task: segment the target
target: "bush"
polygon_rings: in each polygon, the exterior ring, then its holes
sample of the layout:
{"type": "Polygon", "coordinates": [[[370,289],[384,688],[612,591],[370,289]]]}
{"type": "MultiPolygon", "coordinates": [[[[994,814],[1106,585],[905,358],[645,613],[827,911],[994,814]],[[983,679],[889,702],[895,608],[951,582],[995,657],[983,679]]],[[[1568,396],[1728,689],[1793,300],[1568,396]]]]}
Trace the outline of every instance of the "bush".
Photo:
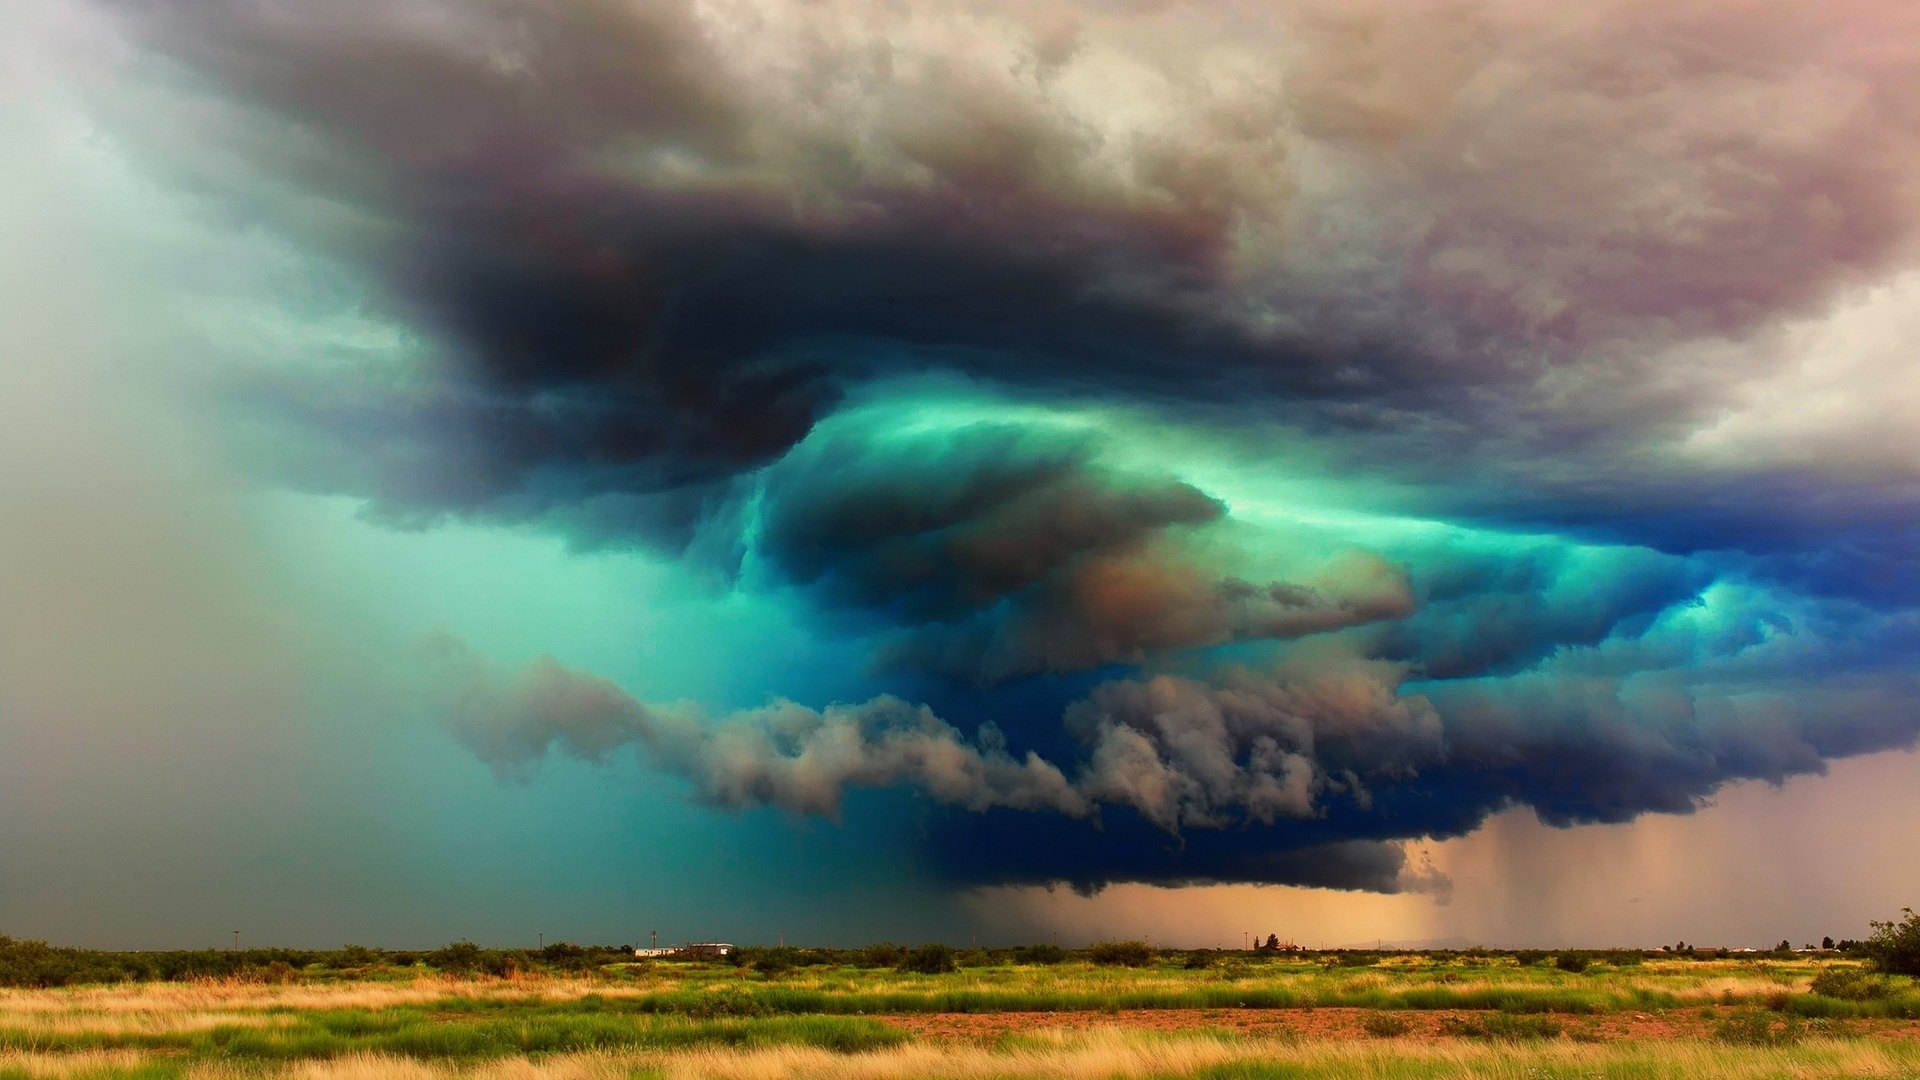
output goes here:
{"type": "Polygon", "coordinates": [[[1586,956],[1576,953],[1563,953],[1555,957],[1554,966],[1560,970],[1576,974],[1586,971],[1590,965],[1590,961],[1586,956]]]}
{"type": "Polygon", "coordinates": [[[1485,1016],[1443,1016],[1440,1022],[1440,1030],[1443,1035],[1511,1041],[1554,1038],[1563,1032],[1560,1023],[1548,1016],[1533,1014],[1522,1015],[1503,1013],[1492,1013],[1485,1016]]]}
{"type": "Polygon", "coordinates": [[[371,966],[380,962],[382,958],[381,950],[374,949],[359,945],[350,944],[343,947],[337,955],[337,963],[343,967],[362,967],[371,966]]]}
{"type": "Polygon", "coordinates": [[[887,942],[868,945],[852,952],[851,959],[856,966],[871,968],[882,968],[897,967],[906,951],[903,947],[887,942]]]}
{"type": "Polygon", "coordinates": [[[796,950],[782,946],[771,948],[743,949],[740,953],[747,956],[747,964],[751,969],[767,975],[781,975],[796,968],[796,950]]]}
{"type": "Polygon", "coordinates": [[[1805,1033],[1800,1019],[1791,1015],[1781,1016],[1753,1009],[1741,1009],[1724,1019],[1716,1029],[1716,1037],[1721,1041],[1737,1045],[1769,1047],[1786,1046],[1799,1042],[1805,1033]]]}
{"type": "Polygon", "coordinates": [[[1850,1001],[1878,1000],[1889,996],[1892,988],[1885,978],[1855,968],[1839,967],[1824,967],[1813,978],[1810,989],[1814,995],[1850,1001]]]}
{"type": "Polygon", "coordinates": [[[1087,950],[1089,958],[1096,964],[1112,966],[1143,967],[1153,962],[1154,954],[1150,947],[1141,941],[1106,941],[1092,944],[1087,950]]]}
{"type": "Polygon", "coordinates": [[[685,1014],[694,1019],[709,1019],[727,1017],[752,1017],[765,1015],[769,1010],[749,992],[739,987],[724,987],[717,990],[701,993],[685,1014]]]}
{"type": "Polygon", "coordinates": [[[1524,949],[1515,952],[1514,957],[1517,964],[1524,967],[1534,966],[1546,959],[1547,954],[1544,950],[1524,949]]]}
{"type": "Polygon", "coordinates": [[[1016,962],[1026,964],[1054,965],[1063,962],[1067,955],[1066,951],[1056,944],[1043,943],[1034,945],[1018,947],[1013,950],[1013,957],[1016,962]]]}
{"type": "Polygon", "coordinates": [[[1905,908],[1901,921],[1871,922],[1874,932],[1860,947],[1878,971],[1889,974],[1920,976],[1920,915],[1910,908],[1905,908]]]}
{"type": "Polygon", "coordinates": [[[425,958],[430,965],[444,972],[463,974],[471,973],[480,965],[482,949],[471,941],[461,940],[427,954],[425,958]]]}
{"type": "Polygon", "coordinates": [[[1411,1031],[1412,1025],[1407,1019],[1391,1012],[1375,1011],[1368,1014],[1362,1023],[1364,1029],[1370,1036],[1387,1038],[1403,1036],[1411,1031]]]}
{"type": "Polygon", "coordinates": [[[914,948],[901,958],[897,966],[897,970],[922,974],[940,974],[958,971],[958,965],[955,950],[945,944],[931,943],[914,948]]]}
{"type": "Polygon", "coordinates": [[[1188,970],[1204,970],[1212,965],[1214,958],[1214,950],[1200,949],[1187,952],[1183,962],[1183,967],[1188,970]]]}

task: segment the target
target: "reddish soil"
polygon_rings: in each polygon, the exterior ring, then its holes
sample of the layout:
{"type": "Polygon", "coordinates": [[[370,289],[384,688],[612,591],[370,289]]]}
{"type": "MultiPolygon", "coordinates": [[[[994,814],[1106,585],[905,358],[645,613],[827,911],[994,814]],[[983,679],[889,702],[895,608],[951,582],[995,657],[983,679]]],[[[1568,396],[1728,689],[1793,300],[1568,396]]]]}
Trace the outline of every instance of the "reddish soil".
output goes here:
{"type": "MultiPolygon", "coordinates": [[[[1105,1027],[1161,1031],[1216,1030],[1248,1035],[1285,1038],[1334,1039],[1366,1038],[1365,1019],[1383,1014],[1377,1010],[1349,1008],[1313,1008],[1309,1009],[1192,1009],[1095,1012],[1017,1012],[984,1014],[956,1013],[890,1015],[877,1018],[910,1034],[934,1039],[991,1042],[1006,1034],[1047,1030],[1082,1030],[1105,1027]]],[[[1593,1016],[1553,1016],[1565,1035],[1585,1040],[1696,1038],[1711,1037],[1719,1020],[1734,1010],[1718,1006],[1710,1019],[1698,1009],[1621,1013],[1593,1016]]],[[[1812,1034],[1824,1027],[1831,1032],[1899,1039],[1920,1039],[1920,1021],[1858,1020],[1809,1025],[1812,1034]]],[[[1473,1018],[1483,1013],[1403,1010],[1388,1014],[1407,1022],[1409,1038],[1440,1039],[1443,1017],[1473,1018]]]]}

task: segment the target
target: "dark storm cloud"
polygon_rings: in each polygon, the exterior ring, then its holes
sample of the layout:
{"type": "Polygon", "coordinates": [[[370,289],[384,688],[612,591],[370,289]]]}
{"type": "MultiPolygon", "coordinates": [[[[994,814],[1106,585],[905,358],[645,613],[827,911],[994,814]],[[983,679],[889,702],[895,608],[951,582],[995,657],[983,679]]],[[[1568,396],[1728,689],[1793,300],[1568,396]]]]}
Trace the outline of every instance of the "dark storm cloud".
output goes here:
{"type": "MultiPolygon", "coordinates": [[[[1814,461],[1751,477],[1646,472],[1636,446],[1735,400],[1742,366],[1780,366],[1778,356],[1678,354],[1693,341],[1746,341],[1904,257],[1916,214],[1902,164],[1920,129],[1899,13],[1874,7],[1599,5],[1581,17],[1498,6],[1277,3],[1198,19],[1181,5],[1100,10],[1068,2],[940,13],[845,2],[807,7],[598,0],[316,4],[274,0],[170,0],[121,9],[189,85],[133,120],[155,154],[206,191],[370,276],[380,305],[443,361],[410,381],[275,364],[244,379],[258,465],[307,488],[360,495],[381,520],[418,524],[449,515],[547,523],[585,542],[683,546],[733,500],[738,479],[781,458],[854,388],[903,372],[958,370],[1046,395],[1126,399],[1297,422],[1360,471],[1404,475],[1430,486],[1440,510],[1533,527],[1579,523],[1667,550],[1773,541],[1791,556],[1819,547],[1835,520],[1908,515],[1912,490],[1832,493],[1814,461]],[[1786,489],[1812,490],[1825,508],[1787,535],[1786,489]],[[1087,92],[1121,69],[1132,96],[1087,92]]],[[[900,646],[922,665],[1027,670],[1035,646],[996,640],[1003,628],[950,625],[900,646]]],[[[1040,666],[1085,662],[1152,633],[1040,666]]]]}
{"type": "Polygon", "coordinates": [[[660,507],[669,536],[691,527],[661,495],[712,485],[777,459],[834,406],[844,386],[894,371],[953,365],[1079,390],[1120,384],[1219,395],[1225,382],[1273,379],[1243,370],[1198,378],[1182,360],[1202,348],[1255,356],[1238,332],[1195,317],[1190,302],[1219,253],[1218,223],[1050,190],[1039,181],[1053,156],[1085,156],[1055,123],[971,111],[964,100],[894,130],[884,176],[838,176],[832,164],[848,134],[820,135],[824,144],[769,149],[749,89],[728,81],[708,29],[681,3],[312,5],[210,0],[164,4],[132,13],[147,34],[227,98],[220,135],[247,151],[244,178],[216,172],[227,160],[178,162],[319,247],[366,268],[384,285],[384,304],[448,358],[439,380],[407,390],[278,372],[255,376],[248,396],[283,421],[278,439],[309,439],[301,480],[372,498],[377,513],[400,520],[456,513],[524,519],[547,506],[610,498],[660,507]],[[910,184],[893,172],[932,173],[910,184]]]}
{"type": "Polygon", "coordinates": [[[1761,399],[1753,385],[1820,366],[1791,347],[1791,328],[1914,257],[1920,25],[1892,4],[1398,4],[895,6],[859,2],[162,0],[118,9],[169,64],[144,145],[237,216],[264,223],[369,280],[373,305],[420,345],[402,368],[256,363],[237,381],[250,454],[281,480],[364,498],[376,518],[408,524],[449,516],[542,523],[583,542],[688,547],[862,635],[889,672],[950,680],[990,709],[996,684],[1065,672],[1089,683],[1064,712],[1011,711],[974,735],[894,697],[816,710],[787,702],[716,720],[641,704],[610,684],[547,662],[518,675],[455,656],[448,723],[484,760],[513,775],[555,750],[596,761],[632,744],[710,803],[832,814],[848,788],[912,785],[948,808],[931,841],[951,877],[973,882],[1274,881],[1383,889],[1424,887],[1396,841],[1461,834],[1507,805],[1565,824],[1688,810],[1726,781],[1814,772],[1827,757],[1913,743],[1913,462],[1879,430],[1830,425],[1797,456],[1693,439],[1761,399]],[[1032,421],[1053,405],[1185,426],[1296,434],[1346,477],[1404,482],[1407,518],[1262,533],[1199,482],[1112,455],[1133,433],[1032,421]],[[928,372],[1019,398],[1026,418],[926,420],[902,405],[928,372]],[[1236,670],[1195,652],[1251,642],[1262,659],[1236,670]]]}
{"type": "Polygon", "coordinates": [[[1163,477],[1132,475],[1096,461],[1096,437],[1010,423],[982,423],[917,435],[880,434],[853,424],[822,433],[768,471],[761,491],[754,549],[788,581],[807,587],[821,604],[862,613],[893,632],[882,651],[889,664],[990,680],[1042,671],[1080,670],[1234,640],[1293,637],[1405,615],[1413,603],[1402,573],[1383,561],[1365,562],[1321,587],[1282,580],[1254,585],[1217,567],[1220,558],[1200,545],[1206,527],[1225,520],[1225,506],[1191,485],[1163,477]]]}
{"type": "MultiPolygon", "coordinates": [[[[381,280],[387,306],[451,358],[426,425],[410,423],[415,402],[335,393],[325,411],[295,410],[293,430],[369,432],[365,461],[313,479],[376,499],[392,517],[449,512],[524,516],[526,505],[697,488],[779,458],[852,384],[904,369],[947,367],[1060,391],[1265,405],[1312,423],[1370,425],[1384,442],[1415,437],[1470,452],[1459,424],[1531,433],[1534,453],[1671,422],[1721,393],[1723,368],[1670,365],[1626,399],[1614,391],[1677,340],[1746,332],[1814,304],[1905,251],[1914,209],[1896,167],[1920,120],[1893,92],[1912,60],[1900,50],[1859,53],[1856,24],[1892,17],[1866,9],[1819,16],[1769,3],[1747,18],[1716,9],[1599,8],[1583,21],[1468,7],[1280,4],[1196,24],[1178,9],[1099,12],[1066,3],[940,17],[846,2],[795,13],[742,2],[702,9],[676,0],[388,4],[172,0],[128,9],[134,25],[225,101],[193,105],[196,134],[168,143],[181,168],[381,280]],[[1111,117],[1073,81],[1077,64],[1128,63],[1153,111],[1111,117]],[[1196,56],[1233,61],[1212,80],[1196,75],[1196,56]],[[1335,259],[1312,231],[1347,237],[1335,259]],[[1470,89],[1501,78],[1520,81],[1492,95],[1470,89]]],[[[327,400],[330,388],[293,384],[279,396],[327,400]]]]}
{"type": "Polygon", "coordinates": [[[495,766],[530,767],[552,746],[593,760],[628,742],[642,746],[657,767],[691,781],[697,796],[727,807],[767,805],[802,814],[835,814],[849,788],[905,785],[970,814],[938,816],[927,828],[933,864],[953,881],[974,884],[1066,883],[1087,891],[1115,882],[1264,882],[1384,890],[1444,890],[1445,882],[1406,865],[1403,841],[1464,835],[1499,810],[1526,806],[1552,825],[1626,821],[1648,812],[1689,813],[1727,782],[1820,773],[1829,758],[1913,745],[1920,732],[1920,677],[1910,669],[1920,621],[1837,602],[1806,604],[1750,587],[1722,584],[1698,600],[1669,606],[1658,619],[1591,644],[1569,644],[1517,674],[1410,681],[1407,665],[1369,657],[1352,635],[1302,644],[1267,668],[1227,667],[1204,679],[1169,675],[1103,681],[1058,717],[1006,712],[971,739],[927,710],[887,697],[818,711],[783,702],[710,722],[643,706],[601,681],[543,660],[522,674],[467,681],[448,722],[495,766]],[[1056,724],[1071,736],[1067,755],[1050,760],[1020,746],[1035,728],[1056,724]]]}

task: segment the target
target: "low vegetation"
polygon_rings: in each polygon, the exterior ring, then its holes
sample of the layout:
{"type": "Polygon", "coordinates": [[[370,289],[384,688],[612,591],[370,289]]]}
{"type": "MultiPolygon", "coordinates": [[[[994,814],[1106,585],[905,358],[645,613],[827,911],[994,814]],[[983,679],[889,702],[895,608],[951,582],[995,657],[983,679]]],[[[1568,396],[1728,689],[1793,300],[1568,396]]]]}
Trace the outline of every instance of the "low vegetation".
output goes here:
{"type": "Polygon", "coordinates": [[[345,1080],[396,1075],[420,1079],[655,1076],[891,1080],[896,1077],[1238,1080],[1282,1076],[1780,1076],[1915,1075],[1920,1063],[1920,989],[1898,957],[1917,924],[1911,913],[1848,953],[1726,953],[1683,947],[1660,950],[1168,950],[1117,940],[1073,951],[1050,945],[992,949],[884,943],[852,949],[750,948],[724,960],[635,959],[630,950],[557,944],[534,950],[496,950],[461,941],[435,950],[211,950],[163,953],[99,953],[0,938],[0,1037],[0,1080],[49,1077],[345,1080]]]}

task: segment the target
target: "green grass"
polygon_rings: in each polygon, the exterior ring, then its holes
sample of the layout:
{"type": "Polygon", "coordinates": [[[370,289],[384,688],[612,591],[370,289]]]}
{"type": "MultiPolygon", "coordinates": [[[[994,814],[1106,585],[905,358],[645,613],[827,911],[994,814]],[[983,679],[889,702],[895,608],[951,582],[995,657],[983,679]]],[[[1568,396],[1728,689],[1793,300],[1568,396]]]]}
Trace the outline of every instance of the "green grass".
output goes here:
{"type": "Polygon", "coordinates": [[[0,1030],[0,1050],[61,1053],[127,1049],[182,1054],[193,1057],[284,1061],[372,1053],[432,1059],[497,1057],[585,1051],[668,1049],[697,1046],[806,1045],[845,1053],[896,1045],[906,1037],[880,1022],[860,1018],[815,1015],[762,1018],[698,1019],[567,1010],[562,1007],[538,1007],[496,1016],[451,1016],[419,1009],[329,1010],[294,1014],[285,1026],[224,1025],[201,1031],[160,1034],[0,1030]]]}

